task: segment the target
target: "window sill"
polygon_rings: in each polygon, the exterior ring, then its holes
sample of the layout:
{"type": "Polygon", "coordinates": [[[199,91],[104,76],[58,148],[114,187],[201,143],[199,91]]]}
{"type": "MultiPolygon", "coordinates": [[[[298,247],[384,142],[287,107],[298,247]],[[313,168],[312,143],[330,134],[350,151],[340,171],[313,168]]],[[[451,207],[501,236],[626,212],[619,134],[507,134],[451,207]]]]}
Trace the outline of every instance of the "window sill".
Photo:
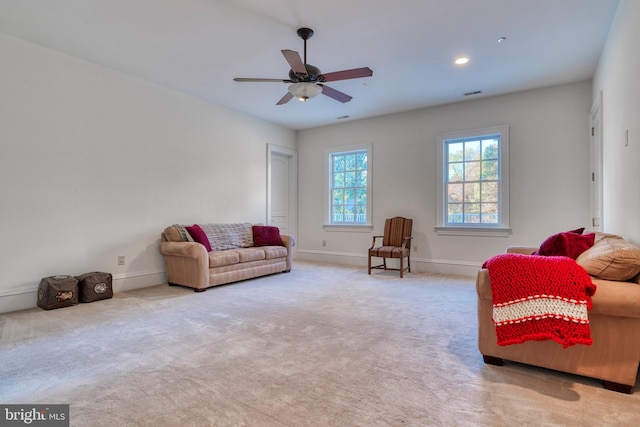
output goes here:
{"type": "Polygon", "coordinates": [[[449,227],[439,226],[434,228],[438,235],[468,236],[502,237],[508,237],[512,232],[511,228],[491,227],[449,227]]]}
{"type": "Polygon", "coordinates": [[[323,224],[323,230],[331,232],[370,232],[373,230],[373,226],[368,224],[364,225],[348,224],[341,225],[335,224],[323,224]]]}

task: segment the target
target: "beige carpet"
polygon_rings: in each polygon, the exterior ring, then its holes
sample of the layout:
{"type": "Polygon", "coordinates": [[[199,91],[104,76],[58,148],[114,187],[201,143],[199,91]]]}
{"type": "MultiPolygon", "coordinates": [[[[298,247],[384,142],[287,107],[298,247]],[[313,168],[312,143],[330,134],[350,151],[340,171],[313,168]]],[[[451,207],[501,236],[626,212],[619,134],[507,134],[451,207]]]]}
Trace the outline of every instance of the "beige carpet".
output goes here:
{"type": "Polygon", "coordinates": [[[118,294],[113,299],[50,311],[34,309],[0,316],[0,403],[70,403],[71,426],[423,426],[640,425],[640,388],[637,384],[631,396],[604,390],[598,381],[512,363],[500,367],[484,365],[476,346],[476,299],[473,279],[411,273],[402,280],[388,271],[366,275],[366,269],[297,262],[292,272],[214,288],[202,293],[165,285],[118,294]]]}

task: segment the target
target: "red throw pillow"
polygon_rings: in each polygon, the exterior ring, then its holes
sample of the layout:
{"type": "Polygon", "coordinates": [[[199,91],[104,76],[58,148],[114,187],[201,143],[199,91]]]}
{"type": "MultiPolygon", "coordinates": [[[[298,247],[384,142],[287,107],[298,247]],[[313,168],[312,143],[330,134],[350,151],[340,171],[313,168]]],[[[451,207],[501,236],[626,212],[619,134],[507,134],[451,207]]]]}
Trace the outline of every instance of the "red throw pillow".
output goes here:
{"type": "Polygon", "coordinates": [[[185,227],[195,242],[202,244],[206,249],[208,253],[212,250],[207,236],[200,226],[196,224],[192,226],[187,226],[185,227]]]}
{"type": "Polygon", "coordinates": [[[566,256],[575,260],[579,255],[594,245],[595,238],[595,234],[591,233],[584,235],[578,234],[577,232],[571,231],[554,234],[547,238],[533,255],[552,256],[566,256]]]}
{"type": "Polygon", "coordinates": [[[279,229],[274,226],[252,226],[254,246],[283,246],[282,241],[280,235],[279,229]]]}

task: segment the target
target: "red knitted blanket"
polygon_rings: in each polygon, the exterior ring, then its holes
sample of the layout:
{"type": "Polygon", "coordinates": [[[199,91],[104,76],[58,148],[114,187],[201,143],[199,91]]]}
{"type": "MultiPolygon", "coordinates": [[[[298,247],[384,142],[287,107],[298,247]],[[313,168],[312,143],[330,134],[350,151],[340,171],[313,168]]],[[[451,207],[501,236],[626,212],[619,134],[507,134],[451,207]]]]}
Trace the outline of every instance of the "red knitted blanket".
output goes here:
{"type": "Polygon", "coordinates": [[[521,343],[530,340],[553,340],[566,347],[577,344],[591,345],[592,341],[587,311],[592,308],[591,296],[595,293],[596,287],[585,270],[568,257],[512,254],[501,254],[488,259],[484,265],[489,271],[493,303],[493,321],[496,326],[497,344],[502,346],[521,343]]]}

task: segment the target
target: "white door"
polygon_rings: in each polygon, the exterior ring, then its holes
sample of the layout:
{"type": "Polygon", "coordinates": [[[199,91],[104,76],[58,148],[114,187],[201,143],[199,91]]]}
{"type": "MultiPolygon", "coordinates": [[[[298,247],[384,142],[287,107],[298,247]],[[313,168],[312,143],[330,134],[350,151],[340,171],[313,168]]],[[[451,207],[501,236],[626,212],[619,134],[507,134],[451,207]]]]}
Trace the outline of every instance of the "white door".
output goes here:
{"type": "Polygon", "coordinates": [[[297,153],[289,149],[268,144],[268,175],[267,179],[268,183],[267,194],[267,221],[268,225],[277,226],[282,234],[294,235],[297,225],[297,153]]]}
{"type": "Polygon", "coordinates": [[[272,153],[271,160],[271,202],[270,225],[277,226],[282,234],[289,234],[289,158],[285,155],[277,153],[272,153]]]}

